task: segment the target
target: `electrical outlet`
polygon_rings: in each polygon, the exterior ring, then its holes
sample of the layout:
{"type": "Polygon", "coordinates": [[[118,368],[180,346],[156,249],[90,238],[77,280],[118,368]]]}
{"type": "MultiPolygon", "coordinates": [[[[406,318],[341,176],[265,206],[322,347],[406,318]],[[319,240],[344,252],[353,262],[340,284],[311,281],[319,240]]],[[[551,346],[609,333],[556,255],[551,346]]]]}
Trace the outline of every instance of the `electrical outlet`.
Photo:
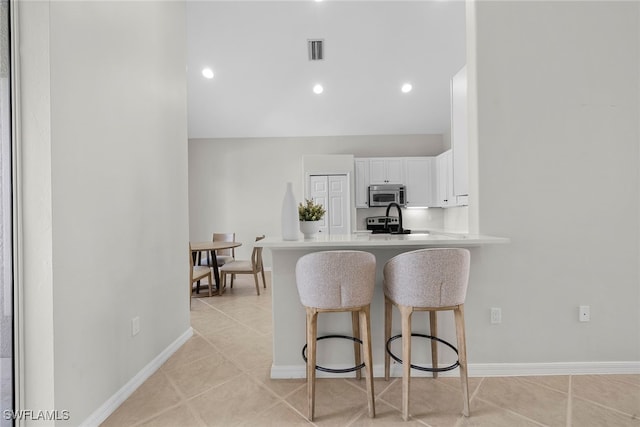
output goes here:
{"type": "Polygon", "coordinates": [[[501,322],[501,308],[491,308],[491,317],[490,319],[492,324],[500,324],[501,322]]]}
{"type": "Polygon", "coordinates": [[[582,322],[589,322],[590,320],[590,306],[582,305],[584,306],[579,306],[579,321],[582,322]]]}
{"type": "Polygon", "coordinates": [[[140,331],[140,319],[137,315],[137,317],[134,317],[131,321],[131,335],[133,336],[137,335],[140,331]]]}

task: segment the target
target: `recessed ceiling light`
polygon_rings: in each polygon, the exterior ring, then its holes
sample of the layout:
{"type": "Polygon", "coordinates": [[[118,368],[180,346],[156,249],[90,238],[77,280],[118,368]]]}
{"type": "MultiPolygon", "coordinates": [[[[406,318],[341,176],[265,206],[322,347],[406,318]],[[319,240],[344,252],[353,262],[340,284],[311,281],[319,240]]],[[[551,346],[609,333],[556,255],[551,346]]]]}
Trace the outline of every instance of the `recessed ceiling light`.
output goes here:
{"type": "Polygon", "coordinates": [[[320,84],[316,84],[313,88],[313,92],[317,94],[321,94],[323,91],[324,90],[322,85],[320,84]]]}
{"type": "Polygon", "coordinates": [[[214,75],[214,73],[212,69],[210,68],[205,68],[202,70],[202,74],[205,78],[209,79],[213,79],[214,75]]]}
{"type": "Polygon", "coordinates": [[[410,83],[406,83],[402,85],[401,89],[403,93],[407,93],[411,91],[412,89],[412,85],[410,83]]]}

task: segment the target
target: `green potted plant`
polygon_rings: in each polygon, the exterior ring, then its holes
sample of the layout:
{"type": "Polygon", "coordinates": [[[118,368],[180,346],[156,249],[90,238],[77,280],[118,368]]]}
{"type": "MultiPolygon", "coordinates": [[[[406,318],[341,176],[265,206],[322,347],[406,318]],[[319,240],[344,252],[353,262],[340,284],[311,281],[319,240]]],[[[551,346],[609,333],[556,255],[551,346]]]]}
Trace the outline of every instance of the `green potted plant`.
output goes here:
{"type": "Polygon", "coordinates": [[[303,233],[305,238],[313,238],[319,231],[323,217],[326,211],[323,205],[315,202],[311,199],[305,199],[305,203],[299,203],[298,209],[300,224],[300,231],[303,233]]]}

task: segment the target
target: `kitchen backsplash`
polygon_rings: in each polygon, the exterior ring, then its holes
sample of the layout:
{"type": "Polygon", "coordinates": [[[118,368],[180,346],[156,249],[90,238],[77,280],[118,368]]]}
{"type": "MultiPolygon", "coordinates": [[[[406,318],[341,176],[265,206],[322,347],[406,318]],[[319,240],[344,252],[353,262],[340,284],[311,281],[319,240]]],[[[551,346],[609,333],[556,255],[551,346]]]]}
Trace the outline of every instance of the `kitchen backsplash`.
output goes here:
{"type": "MultiPolygon", "coordinates": [[[[462,207],[453,207],[444,209],[440,208],[424,209],[402,209],[403,223],[403,227],[407,229],[418,230],[433,230],[466,233],[468,232],[468,206],[462,207]]],[[[366,230],[366,218],[373,216],[384,216],[387,208],[378,208],[356,209],[356,231],[361,231],[366,230]]],[[[391,216],[397,216],[397,211],[393,208],[390,213],[391,216]]]]}
{"type": "MultiPolygon", "coordinates": [[[[403,227],[408,229],[423,230],[443,230],[444,226],[444,209],[435,208],[435,209],[402,209],[403,227]]],[[[366,230],[366,218],[373,216],[385,216],[386,207],[376,208],[356,209],[357,218],[356,229],[358,231],[366,230]]],[[[397,211],[393,208],[390,213],[391,216],[397,216],[397,211]]]]}

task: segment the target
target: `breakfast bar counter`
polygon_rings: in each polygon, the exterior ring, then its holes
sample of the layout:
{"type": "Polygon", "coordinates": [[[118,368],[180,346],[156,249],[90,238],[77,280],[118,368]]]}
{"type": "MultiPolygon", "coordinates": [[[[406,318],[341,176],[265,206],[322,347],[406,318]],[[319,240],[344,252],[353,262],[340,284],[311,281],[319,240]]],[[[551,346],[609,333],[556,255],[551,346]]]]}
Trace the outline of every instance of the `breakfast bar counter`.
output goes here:
{"type": "MultiPolygon", "coordinates": [[[[269,237],[255,244],[271,251],[272,259],[273,364],[271,370],[271,378],[305,378],[305,364],[301,352],[306,340],[305,329],[306,313],[298,298],[295,276],[295,266],[298,259],[308,253],[329,250],[360,250],[373,253],[376,258],[376,285],[371,310],[371,324],[374,377],[384,376],[384,298],[382,286],[382,272],[385,262],[401,253],[424,248],[465,247],[472,249],[472,263],[475,251],[486,245],[509,243],[509,238],[480,235],[433,232],[415,233],[402,235],[359,233],[348,235],[320,236],[316,238],[293,241],[286,241],[279,238],[269,237]]],[[[324,340],[319,343],[317,351],[317,364],[331,368],[342,368],[353,366],[353,344],[346,340],[324,340]]],[[[333,334],[351,335],[351,316],[347,313],[328,313],[318,318],[318,336],[333,334]]],[[[446,313],[439,313],[439,335],[446,340],[455,339],[453,320],[446,318],[446,313]]],[[[429,351],[425,342],[423,352],[421,343],[415,343],[415,363],[429,363],[429,351]]],[[[428,331],[428,313],[414,313],[414,329],[428,331]]],[[[455,360],[455,354],[442,353],[441,363],[447,363],[450,359],[455,360]]],[[[355,374],[331,374],[318,372],[318,376],[354,376],[355,374]]],[[[401,368],[393,365],[391,375],[400,375],[401,368]]],[[[469,286],[473,286],[473,278],[471,274],[469,286]]],[[[394,326],[401,323],[394,319],[394,326]]],[[[399,314],[394,310],[394,317],[399,314]]],[[[394,329],[393,334],[400,332],[394,329]]]]}

